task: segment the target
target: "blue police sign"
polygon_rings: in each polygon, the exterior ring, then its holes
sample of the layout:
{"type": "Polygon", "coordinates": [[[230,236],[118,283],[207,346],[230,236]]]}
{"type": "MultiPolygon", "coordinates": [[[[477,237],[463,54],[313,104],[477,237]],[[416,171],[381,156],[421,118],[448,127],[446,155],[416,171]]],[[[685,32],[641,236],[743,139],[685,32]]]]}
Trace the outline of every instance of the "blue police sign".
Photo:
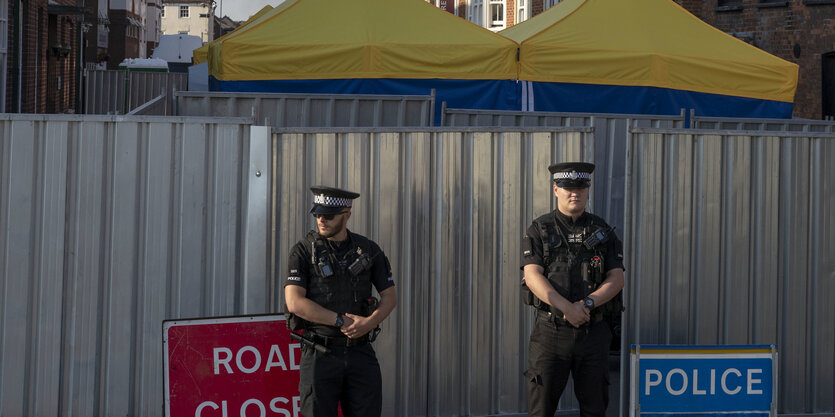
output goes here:
{"type": "Polygon", "coordinates": [[[775,345],[747,345],[737,346],[719,345],[633,345],[631,355],[630,416],[718,416],[727,417],[736,415],[745,417],[776,416],[777,354],[775,345]]]}

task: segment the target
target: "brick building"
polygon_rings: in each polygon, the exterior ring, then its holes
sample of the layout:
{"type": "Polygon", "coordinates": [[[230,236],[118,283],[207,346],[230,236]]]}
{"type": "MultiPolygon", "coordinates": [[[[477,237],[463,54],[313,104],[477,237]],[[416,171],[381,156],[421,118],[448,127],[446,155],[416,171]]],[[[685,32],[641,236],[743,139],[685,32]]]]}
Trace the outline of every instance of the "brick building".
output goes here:
{"type": "Polygon", "coordinates": [[[109,57],[107,64],[107,69],[117,69],[119,64],[126,58],[146,58],[148,55],[146,39],[147,34],[146,29],[149,2],[145,0],[110,0],[109,21],[108,51],[109,57]]]}
{"type": "Polygon", "coordinates": [[[721,0],[704,2],[700,0],[678,0],[682,6],[706,22],[722,30],[774,55],[799,65],[798,88],[795,97],[794,117],[820,119],[826,116],[835,117],[835,0],[721,0]]]}
{"type": "Polygon", "coordinates": [[[79,67],[80,42],[84,9],[76,6],[76,0],[13,0],[8,3],[8,34],[5,111],[24,113],[53,113],[76,112],[80,103],[77,92],[81,81],[79,67]]]}
{"type": "Polygon", "coordinates": [[[90,65],[95,66],[100,63],[100,69],[104,69],[107,61],[109,57],[107,53],[110,27],[109,14],[109,7],[108,0],[85,0],[84,5],[85,12],[84,19],[86,26],[86,30],[84,38],[84,59],[85,65],[90,65]]]}

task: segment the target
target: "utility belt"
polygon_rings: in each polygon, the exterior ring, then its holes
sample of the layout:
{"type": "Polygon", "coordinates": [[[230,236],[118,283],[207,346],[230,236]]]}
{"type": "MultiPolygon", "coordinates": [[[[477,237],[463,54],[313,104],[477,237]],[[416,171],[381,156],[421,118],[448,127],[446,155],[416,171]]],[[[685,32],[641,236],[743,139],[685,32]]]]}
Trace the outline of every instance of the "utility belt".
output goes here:
{"type": "Polygon", "coordinates": [[[364,345],[369,343],[369,335],[367,334],[359,338],[353,339],[349,338],[346,336],[326,336],[310,331],[306,331],[305,335],[314,342],[323,346],[330,347],[347,347],[364,345]]]}
{"type": "MultiPolygon", "coordinates": [[[[554,323],[558,326],[574,326],[569,321],[563,318],[563,314],[559,309],[554,309],[554,312],[542,310],[543,309],[536,309],[536,314],[538,318],[554,323]]],[[[593,311],[590,316],[590,321],[580,327],[588,325],[593,325],[604,320],[604,314],[600,311],[593,311]]]]}

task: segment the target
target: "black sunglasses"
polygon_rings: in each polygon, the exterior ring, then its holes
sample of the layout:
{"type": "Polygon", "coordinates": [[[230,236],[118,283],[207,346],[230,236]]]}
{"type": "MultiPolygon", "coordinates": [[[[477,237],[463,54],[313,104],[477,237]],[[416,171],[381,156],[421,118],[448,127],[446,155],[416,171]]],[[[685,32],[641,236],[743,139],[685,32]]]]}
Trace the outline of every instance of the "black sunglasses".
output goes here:
{"type": "Polygon", "coordinates": [[[313,214],[315,218],[322,218],[328,221],[332,220],[336,217],[335,216],[347,213],[349,211],[343,211],[338,213],[332,214],[313,214]]]}

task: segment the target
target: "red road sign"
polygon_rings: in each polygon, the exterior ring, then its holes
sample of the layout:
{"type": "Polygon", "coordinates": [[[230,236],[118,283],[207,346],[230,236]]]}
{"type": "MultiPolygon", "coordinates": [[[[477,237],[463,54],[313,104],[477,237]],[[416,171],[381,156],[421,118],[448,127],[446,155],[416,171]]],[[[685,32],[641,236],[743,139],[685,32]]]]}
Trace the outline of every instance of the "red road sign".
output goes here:
{"type": "Polygon", "coordinates": [[[163,322],[165,400],[166,416],[208,417],[251,416],[273,416],[300,417],[298,387],[301,352],[299,343],[291,339],[283,314],[233,317],[167,321],[163,322]]]}

